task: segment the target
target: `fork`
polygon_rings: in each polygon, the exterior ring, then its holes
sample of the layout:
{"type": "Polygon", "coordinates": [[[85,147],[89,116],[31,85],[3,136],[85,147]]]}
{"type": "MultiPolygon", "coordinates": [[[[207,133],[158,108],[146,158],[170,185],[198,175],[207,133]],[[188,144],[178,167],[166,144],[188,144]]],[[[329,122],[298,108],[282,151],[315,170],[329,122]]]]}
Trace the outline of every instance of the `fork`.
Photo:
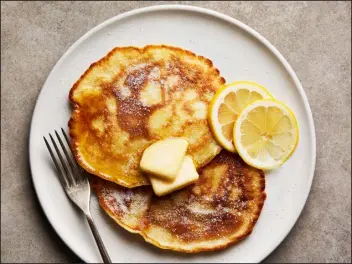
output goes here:
{"type": "MultiPolygon", "coordinates": [[[[60,137],[57,131],[55,129],[55,134],[63,152],[66,159],[63,156],[59,148],[51,134],[49,133],[50,138],[60,162],[56,158],[46,138],[43,137],[48,150],[58,172],[60,181],[67,195],[84,213],[88,222],[96,242],[104,263],[112,263],[112,262],[108,254],[91,215],[89,207],[90,199],[90,185],[88,179],[83,175],[83,171],[78,165],[75,159],[70,156],[65,145],[63,141],[60,137]],[[59,163],[61,163],[61,168],[59,164],[59,163]]],[[[74,156],[67,136],[63,128],[61,128],[62,133],[68,146],[70,150],[71,155],[74,156]]]]}

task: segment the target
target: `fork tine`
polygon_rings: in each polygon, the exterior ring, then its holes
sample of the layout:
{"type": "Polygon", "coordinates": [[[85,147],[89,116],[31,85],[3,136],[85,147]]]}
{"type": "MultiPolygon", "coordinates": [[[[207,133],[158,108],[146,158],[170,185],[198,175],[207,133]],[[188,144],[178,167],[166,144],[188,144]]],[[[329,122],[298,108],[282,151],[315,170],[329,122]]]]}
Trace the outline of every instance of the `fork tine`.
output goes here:
{"type": "Polygon", "coordinates": [[[76,182],[83,180],[83,179],[80,173],[75,166],[72,161],[72,159],[68,153],[67,149],[66,148],[57,131],[55,129],[55,133],[58,140],[65,155],[70,167],[72,174],[72,175],[76,182]]]}
{"type": "Polygon", "coordinates": [[[71,147],[71,145],[68,139],[68,137],[66,133],[62,127],[61,130],[67,144],[68,147],[69,145],[70,152],[72,155],[73,159],[72,159],[75,166],[76,170],[82,173],[83,172],[85,171],[80,167],[75,158],[75,156],[71,147]]]}
{"type": "Polygon", "coordinates": [[[65,173],[63,174],[70,186],[74,184],[74,180],[69,169],[68,169],[67,165],[64,160],[58,148],[56,143],[53,138],[51,134],[49,133],[50,138],[53,144],[59,158],[61,162],[62,166],[64,169],[65,173]]]}
{"type": "Polygon", "coordinates": [[[44,136],[43,137],[44,140],[51,157],[57,170],[59,175],[59,179],[63,187],[69,186],[68,185],[68,183],[66,178],[65,178],[61,168],[60,167],[54,155],[48,142],[44,136]]]}

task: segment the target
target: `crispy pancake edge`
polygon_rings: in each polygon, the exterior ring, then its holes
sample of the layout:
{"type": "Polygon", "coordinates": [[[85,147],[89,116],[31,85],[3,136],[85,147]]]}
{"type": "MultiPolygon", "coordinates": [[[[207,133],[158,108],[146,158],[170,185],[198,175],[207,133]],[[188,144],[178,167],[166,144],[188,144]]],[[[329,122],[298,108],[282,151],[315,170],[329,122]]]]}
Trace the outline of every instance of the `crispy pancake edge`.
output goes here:
{"type": "MultiPolygon", "coordinates": [[[[101,178],[110,181],[112,180],[103,174],[96,170],[86,165],[84,161],[82,161],[81,156],[78,149],[78,140],[71,131],[73,127],[73,121],[74,123],[76,113],[79,111],[80,107],[79,103],[75,101],[73,95],[75,91],[78,87],[81,82],[93,69],[95,67],[102,64],[106,61],[108,61],[113,54],[120,50],[134,50],[143,53],[149,49],[158,48],[165,48],[184,53],[197,58],[206,64],[211,68],[219,75],[220,81],[223,84],[225,84],[225,80],[220,74],[219,70],[213,66],[213,62],[211,60],[187,50],[177,47],[170,46],[166,45],[148,45],[141,48],[136,47],[132,46],[120,47],[116,47],[109,52],[109,53],[99,60],[91,64],[90,66],[73,85],[69,93],[69,99],[73,106],[71,117],[68,123],[69,131],[70,136],[72,141],[72,147],[74,155],[78,163],[82,167],[88,172],[101,178]]],[[[142,183],[138,183],[134,185],[129,185],[119,179],[115,179],[112,181],[124,187],[131,188],[146,185],[150,185],[150,181],[146,181],[142,183]]],[[[212,160],[210,159],[205,162],[201,165],[204,166],[212,160]]],[[[220,146],[217,154],[219,154],[222,148],[220,146]]]]}

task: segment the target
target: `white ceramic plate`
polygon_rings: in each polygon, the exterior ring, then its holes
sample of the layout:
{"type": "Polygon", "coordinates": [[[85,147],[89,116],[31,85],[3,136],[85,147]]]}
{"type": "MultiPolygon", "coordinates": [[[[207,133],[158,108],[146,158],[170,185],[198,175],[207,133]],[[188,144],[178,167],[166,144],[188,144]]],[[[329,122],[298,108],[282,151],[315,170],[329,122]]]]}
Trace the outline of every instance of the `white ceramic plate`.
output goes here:
{"type": "Polygon", "coordinates": [[[92,213],[113,261],[120,262],[259,262],[271,253],[285,237],[294,225],[303,208],[309,193],[313,177],[315,165],[316,146],[314,126],[311,111],[304,91],[297,77],[285,59],[268,41],[252,29],[235,19],[210,10],[187,6],[174,6],[166,5],[139,9],[119,15],[106,21],[88,32],[69,48],[52,70],[42,89],[34,111],[30,133],[30,163],[34,185],[41,205],[50,222],[58,234],[73,251],[86,262],[96,262],[101,261],[99,253],[84,217],[67,199],[59,182],[42,137],[55,129],[67,126],[71,111],[67,95],[72,85],[91,64],[105,55],[116,46],[143,46],[149,44],[166,44],[181,47],[211,59],[227,82],[238,80],[253,80],[267,87],[276,98],[285,102],[296,114],[300,128],[300,141],[297,149],[291,158],[282,167],[267,174],[267,199],[258,222],[252,234],[242,242],[225,250],[211,253],[185,254],[162,250],[146,243],[137,235],[128,233],[112,221],[99,207],[95,199],[91,202],[92,213]]]}

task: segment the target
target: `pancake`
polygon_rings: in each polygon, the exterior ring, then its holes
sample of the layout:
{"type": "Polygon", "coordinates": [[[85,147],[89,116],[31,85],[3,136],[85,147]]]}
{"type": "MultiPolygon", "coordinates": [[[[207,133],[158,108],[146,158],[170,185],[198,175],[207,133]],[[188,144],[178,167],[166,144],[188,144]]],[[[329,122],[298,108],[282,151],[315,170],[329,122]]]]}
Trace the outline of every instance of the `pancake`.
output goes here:
{"type": "Polygon", "coordinates": [[[149,180],[139,169],[139,163],[144,149],[158,140],[170,137],[183,137],[189,141],[188,155],[192,156],[196,167],[204,166],[218,154],[221,149],[214,139],[208,126],[206,117],[208,106],[216,90],[220,88],[225,82],[210,60],[186,50],[162,45],[163,46],[147,46],[143,48],[129,47],[117,47],[100,60],[92,65],[71,88],[70,99],[74,107],[72,116],[69,122],[69,128],[75,156],[80,165],[90,173],[129,188],[150,184],[149,180]]]}
{"type": "Polygon", "coordinates": [[[92,185],[97,194],[101,206],[117,223],[128,231],[142,235],[145,240],[160,248],[191,253],[202,251],[210,251],[224,248],[241,240],[251,233],[261,212],[266,197],[265,190],[265,180],[263,171],[254,168],[248,165],[237,155],[224,150],[208,164],[199,170],[200,178],[196,183],[185,188],[163,197],[158,197],[154,195],[150,186],[144,186],[131,189],[125,188],[107,181],[96,179],[92,185]]]}

